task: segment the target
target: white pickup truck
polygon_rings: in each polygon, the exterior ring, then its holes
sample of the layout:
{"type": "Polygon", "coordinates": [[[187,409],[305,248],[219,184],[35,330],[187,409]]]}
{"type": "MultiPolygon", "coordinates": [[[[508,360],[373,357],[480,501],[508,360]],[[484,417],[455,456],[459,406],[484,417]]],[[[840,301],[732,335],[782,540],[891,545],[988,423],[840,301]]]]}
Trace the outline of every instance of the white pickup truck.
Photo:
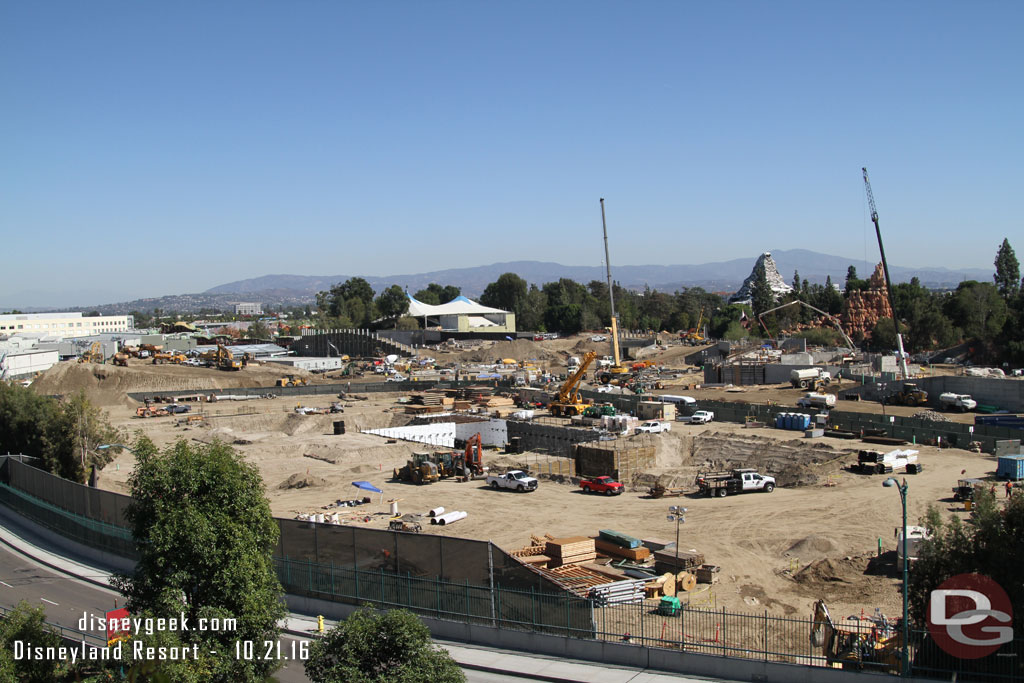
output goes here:
{"type": "Polygon", "coordinates": [[[691,415],[678,415],[675,421],[691,424],[705,424],[714,420],[714,412],[702,410],[698,410],[691,415]]]}
{"type": "Polygon", "coordinates": [[[671,423],[669,422],[652,420],[644,422],[635,429],[636,433],[659,433],[671,431],[671,423]]]}
{"type": "Polygon", "coordinates": [[[504,488],[524,492],[537,490],[538,485],[538,479],[528,476],[525,472],[518,470],[512,470],[501,475],[491,475],[487,476],[486,481],[487,485],[494,489],[504,488]]]}

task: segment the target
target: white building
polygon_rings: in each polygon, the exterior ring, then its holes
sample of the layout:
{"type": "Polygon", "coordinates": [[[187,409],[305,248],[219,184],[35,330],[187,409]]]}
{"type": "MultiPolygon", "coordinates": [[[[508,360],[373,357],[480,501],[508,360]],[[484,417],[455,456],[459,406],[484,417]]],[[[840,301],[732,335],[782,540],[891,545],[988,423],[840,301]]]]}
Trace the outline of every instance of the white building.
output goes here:
{"type": "Polygon", "coordinates": [[[134,318],[130,315],[84,317],[81,312],[59,312],[61,313],[0,314],[0,335],[28,334],[62,338],[80,337],[109,332],[122,332],[134,329],[134,318]]]}
{"type": "Polygon", "coordinates": [[[38,372],[43,372],[59,362],[59,356],[57,350],[49,350],[29,349],[31,350],[7,351],[0,350],[0,379],[14,379],[31,377],[38,372]]]}
{"type": "Polygon", "coordinates": [[[438,305],[425,304],[407,294],[410,303],[408,315],[423,319],[427,326],[435,325],[444,330],[463,332],[475,331],[490,332],[515,332],[515,313],[484,306],[461,295],[446,304],[438,305]]]}
{"type": "Polygon", "coordinates": [[[234,311],[236,315],[262,315],[262,303],[249,303],[241,302],[234,304],[234,311]]]}

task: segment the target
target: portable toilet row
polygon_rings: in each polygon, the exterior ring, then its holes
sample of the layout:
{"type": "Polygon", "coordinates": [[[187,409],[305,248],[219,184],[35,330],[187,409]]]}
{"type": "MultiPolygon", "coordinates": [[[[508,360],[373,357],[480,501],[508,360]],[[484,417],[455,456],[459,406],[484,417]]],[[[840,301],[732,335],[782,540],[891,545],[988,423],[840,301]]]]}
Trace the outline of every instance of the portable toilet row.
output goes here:
{"type": "Polygon", "coordinates": [[[779,429],[803,431],[809,428],[811,424],[812,418],[810,414],[802,413],[792,413],[786,412],[776,414],[775,419],[775,427],[779,429]]]}

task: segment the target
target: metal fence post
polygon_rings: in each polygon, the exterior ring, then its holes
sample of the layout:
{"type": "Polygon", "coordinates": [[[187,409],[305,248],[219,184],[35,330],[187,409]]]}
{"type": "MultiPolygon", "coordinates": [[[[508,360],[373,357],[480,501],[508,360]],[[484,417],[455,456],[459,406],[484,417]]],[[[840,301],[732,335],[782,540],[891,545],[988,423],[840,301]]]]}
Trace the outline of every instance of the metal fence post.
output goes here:
{"type": "Polygon", "coordinates": [[[762,646],[764,651],[764,655],[765,661],[768,661],[768,613],[765,609],[764,614],[763,632],[764,636],[762,646]]]}

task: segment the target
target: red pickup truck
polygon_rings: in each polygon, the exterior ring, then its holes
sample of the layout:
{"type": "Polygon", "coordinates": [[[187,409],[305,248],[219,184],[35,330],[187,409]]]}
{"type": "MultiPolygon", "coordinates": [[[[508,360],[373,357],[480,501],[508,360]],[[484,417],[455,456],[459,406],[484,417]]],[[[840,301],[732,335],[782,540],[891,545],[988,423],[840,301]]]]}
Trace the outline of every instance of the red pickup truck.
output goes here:
{"type": "Polygon", "coordinates": [[[606,495],[617,495],[622,493],[623,489],[623,485],[608,476],[601,476],[591,479],[585,479],[580,482],[580,487],[584,492],[603,493],[606,495]]]}

